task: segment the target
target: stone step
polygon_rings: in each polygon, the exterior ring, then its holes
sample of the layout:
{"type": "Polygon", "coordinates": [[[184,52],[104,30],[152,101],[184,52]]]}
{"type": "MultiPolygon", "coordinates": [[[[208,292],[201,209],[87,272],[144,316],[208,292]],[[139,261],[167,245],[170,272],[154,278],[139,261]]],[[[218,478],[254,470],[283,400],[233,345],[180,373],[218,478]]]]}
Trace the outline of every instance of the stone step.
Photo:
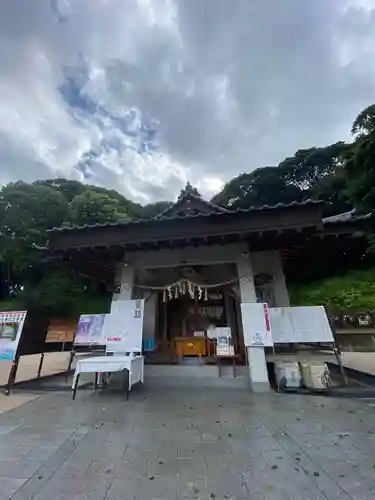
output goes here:
{"type": "Polygon", "coordinates": [[[245,366],[241,366],[236,367],[236,377],[233,376],[233,371],[231,366],[222,366],[222,376],[219,377],[217,366],[166,365],[149,365],[145,367],[145,382],[147,385],[151,384],[172,386],[211,387],[233,387],[244,388],[248,387],[248,379],[245,366]]]}

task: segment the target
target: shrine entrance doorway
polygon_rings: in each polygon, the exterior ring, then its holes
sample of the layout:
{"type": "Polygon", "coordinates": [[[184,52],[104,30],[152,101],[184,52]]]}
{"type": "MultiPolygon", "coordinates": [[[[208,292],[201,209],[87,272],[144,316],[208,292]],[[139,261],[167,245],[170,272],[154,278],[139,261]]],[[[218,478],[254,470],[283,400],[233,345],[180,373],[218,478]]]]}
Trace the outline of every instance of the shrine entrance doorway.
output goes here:
{"type": "Polygon", "coordinates": [[[155,316],[155,345],[154,352],[148,357],[156,362],[177,363],[183,362],[185,358],[199,358],[200,363],[216,363],[214,358],[216,351],[215,329],[226,327],[230,329],[232,340],[236,354],[242,358],[244,354],[240,309],[240,303],[238,282],[235,265],[227,264],[205,265],[191,267],[183,266],[172,268],[149,269],[139,274],[138,278],[142,276],[143,295],[153,294],[156,299],[155,316]]]}

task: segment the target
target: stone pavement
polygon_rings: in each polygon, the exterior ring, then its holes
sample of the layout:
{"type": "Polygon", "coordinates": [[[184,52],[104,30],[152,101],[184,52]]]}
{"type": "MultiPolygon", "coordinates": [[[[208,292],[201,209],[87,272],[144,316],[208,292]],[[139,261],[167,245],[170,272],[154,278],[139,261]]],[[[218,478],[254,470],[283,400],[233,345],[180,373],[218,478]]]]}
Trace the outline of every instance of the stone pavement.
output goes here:
{"type": "Polygon", "coordinates": [[[0,416],[0,499],[29,500],[103,500],[131,499],[218,500],[229,499],[276,500],[375,499],[375,403],[361,401],[292,395],[258,395],[239,390],[146,389],[134,391],[129,401],[125,401],[122,393],[81,391],[73,403],[68,392],[49,393],[23,406],[0,416]]]}
{"type": "Polygon", "coordinates": [[[0,393],[0,414],[5,413],[38,398],[38,395],[30,393],[21,393],[18,392],[12,395],[12,397],[7,397],[4,393],[0,393]]]}

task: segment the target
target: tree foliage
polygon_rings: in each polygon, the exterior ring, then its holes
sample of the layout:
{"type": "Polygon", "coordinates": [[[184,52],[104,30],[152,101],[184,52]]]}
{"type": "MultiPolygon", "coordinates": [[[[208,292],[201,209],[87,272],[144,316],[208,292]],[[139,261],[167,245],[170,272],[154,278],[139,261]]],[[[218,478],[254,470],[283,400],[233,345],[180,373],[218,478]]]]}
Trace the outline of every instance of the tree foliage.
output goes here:
{"type": "Polygon", "coordinates": [[[47,186],[27,184],[21,181],[4,186],[0,191],[0,254],[1,276],[1,298],[10,294],[13,295],[26,281],[33,282],[39,270],[37,252],[34,245],[43,244],[46,238],[45,233],[46,229],[61,225],[64,221],[69,209],[67,200],[59,193],[47,186]]]}
{"type": "Polygon", "coordinates": [[[119,222],[128,222],[129,218],[124,208],[121,204],[119,200],[115,198],[111,198],[108,194],[99,192],[92,190],[87,190],[73,198],[69,205],[70,215],[70,221],[75,225],[82,226],[86,224],[90,225],[97,224],[101,224],[119,222]]]}
{"type": "Polygon", "coordinates": [[[360,113],[354,123],[352,128],[352,132],[355,136],[355,140],[348,152],[346,156],[347,191],[354,204],[362,210],[374,212],[375,208],[375,104],[367,108],[360,113]]]}
{"type": "Polygon", "coordinates": [[[296,306],[311,306],[319,304],[324,305],[331,314],[336,314],[344,312],[356,312],[375,311],[375,268],[365,270],[349,271],[342,276],[338,276],[313,282],[292,285],[289,290],[291,305],[296,306]]]}
{"type": "Polygon", "coordinates": [[[76,314],[78,306],[90,312],[94,312],[90,304],[100,305],[101,310],[106,302],[106,294],[98,293],[98,289],[94,284],[83,278],[78,276],[65,266],[55,267],[40,261],[38,247],[44,245],[47,239],[46,230],[64,225],[86,225],[112,223],[124,223],[136,218],[150,219],[169,206],[171,202],[160,202],[142,206],[129,200],[115,191],[96,186],[84,185],[78,181],[61,179],[39,180],[31,184],[20,182],[10,183],[0,188],[0,301],[13,300],[18,307],[21,305],[29,310],[54,314],[76,314]]]}
{"type": "Polygon", "coordinates": [[[278,203],[290,203],[297,200],[300,201],[303,197],[301,191],[295,186],[286,183],[281,171],[274,167],[266,167],[257,169],[249,174],[242,174],[231,181],[224,187],[223,191],[213,198],[213,202],[217,204],[232,208],[247,208],[251,206],[274,205],[278,203]]]}
{"type": "Polygon", "coordinates": [[[292,202],[305,200],[309,198],[322,200],[326,202],[325,215],[329,215],[343,211],[350,210],[353,206],[346,192],[346,177],[344,171],[345,155],[350,147],[341,141],[326,147],[298,150],[294,156],[286,158],[277,166],[258,168],[250,173],[242,174],[228,182],[221,192],[213,198],[213,202],[227,207],[238,208],[247,208],[251,206],[274,205],[280,203],[287,204],[292,202]]]}

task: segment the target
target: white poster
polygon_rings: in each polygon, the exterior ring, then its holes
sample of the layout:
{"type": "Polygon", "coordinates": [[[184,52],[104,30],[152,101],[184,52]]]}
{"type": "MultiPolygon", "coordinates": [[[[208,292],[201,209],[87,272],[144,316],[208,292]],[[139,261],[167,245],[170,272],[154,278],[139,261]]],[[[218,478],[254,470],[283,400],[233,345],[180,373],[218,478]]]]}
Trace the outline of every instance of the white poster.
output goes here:
{"type": "Polygon", "coordinates": [[[217,339],[216,346],[216,356],[234,356],[234,347],[232,344],[232,336],[230,327],[215,327],[215,338],[217,339]]]}
{"type": "Polygon", "coordinates": [[[74,344],[85,345],[105,345],[104,328],[104,322],[107,315],[103,314],[97,314],[95,315],[81,315],[78,323],[76,333],[74,339],[74,344]]]}
{"type": "Polygon", "coordinates": [[[293,339],[289,342],[304,343],[334,342],[333,336],[326,313],[324,306],[312,306],[310,307],[294,307],[290,308],[291,321],[293,325],[294,333],[293,339]]]}
{"type": "Polygon", "coordinates": [[[12,311],[10,312],[0,312],[0,360],[8,360],[13,361],[15,357],[26,317],[27,311],[12,311]]]}
{"type": "Polygon", "coordinates": [[[268,305],[264,303],[242,303],[241,306],[242,320],[245,346],[259,346],[266,347],[273,346],[273,341],[270,322],[268,305]]]}
{"type": "Polygon", "coordinates": [[[290,340],[290,339],[294,338],[294,325],[293,327],[290,311],[291,307],[274,307],[269,309],[269,316],[273,339],[274,343],[286,343],[295,342],[290,340]]]}
{"type": "Polygon", "coordinates": [[[143,327],[144,305],[144,300],[137,299],[135,300],[119,300],[112,304],[111,314],[107,315],[105,322],[105,340],[108,352],[142,352],[142,339],[143,327]]]}
{"type": "Polygon", "coordinates": [[[330,343],[334,342],[333,336],[325,310],[323,306],[307,306],[305,307],[287,307],[271,308],[269,312],[273,338],[275,343],[313,343],[326,342],[330,343]]]}

